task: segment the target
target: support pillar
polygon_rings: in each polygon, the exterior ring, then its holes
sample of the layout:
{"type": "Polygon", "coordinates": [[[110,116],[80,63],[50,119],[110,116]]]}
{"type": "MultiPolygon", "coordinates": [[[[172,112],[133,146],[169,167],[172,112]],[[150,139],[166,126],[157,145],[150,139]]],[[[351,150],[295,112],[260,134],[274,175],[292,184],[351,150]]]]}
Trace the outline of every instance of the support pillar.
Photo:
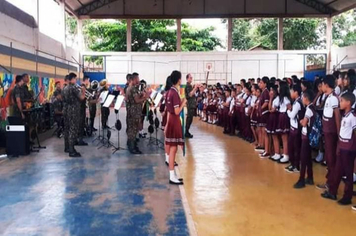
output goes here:
{"type": "Polygon", "coordinates": [[[33,0],[33,3],[35,7],[36,13],[37,14],[34,14],[35,19],[37,27],[35,28],[34,29],[34,42],[35,50],[39,50],[40,49],[39,47],[40,43],[39,42],[39,27],[40,21],[39,23],[40,17],[39,19],[40,5],[39,7],[40,1],[38,0],[33,0]]]}
{"type": "Polygon", "coordinates": [[[233,24],[233,20],[232,18],[228,18],[228,38],[227,47],[228,51],[232,51],[232,38],[233,24]]]}
{"type": "Polygon", "coordinates": [[[132,50],[132,21],[131,19],[127,19],[127,27],[126,40],[127,48],[127,52],[131,52],[132,50]]]}
{"type": "Polygon", "coordinates": [[[332,36],[332,19],[333,18],[329,17],[327,18],[326,19],[326,23],[327,27],[326,28],[326,45],[327,53],[326,68],[326,72],[329,73],[331,72],[331,54],[332,36]]]}
{"type": "Polygon", "coordinates": [[[179,52],[181,51],[181,19],[177,19],[176,21],[177,27],[177,40],[176,51],[179,52]]]}
{"type": "Polygon", "coordinates": [[[61,18],[60,25],[60,30],[62,33],[61,41],[62,47],[61,57],[66,59],[66,23],[65,0],[61,0],[63,1],[59,2],[60,10],[60,20],[61,18]]]}
{"type": "Polygon", "coordinates": [[[81,19],[77,19],[77,33],[78,47],[79,51],[83,51],[84,49],[84,42],[82,28],[83,28],[82,21],[81,19]]]}
{"type": "Polygon", "coordinates": [[[283,44],[283,18],[278,18],[278,44],[277,48],[278,50],[282,50],[284,49],[283,44]]]}

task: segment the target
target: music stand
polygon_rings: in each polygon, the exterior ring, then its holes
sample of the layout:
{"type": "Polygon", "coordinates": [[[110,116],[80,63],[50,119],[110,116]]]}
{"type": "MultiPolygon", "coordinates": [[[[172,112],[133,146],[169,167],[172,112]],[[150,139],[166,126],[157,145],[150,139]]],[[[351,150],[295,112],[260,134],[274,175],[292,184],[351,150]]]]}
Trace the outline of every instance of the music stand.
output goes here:
{"type": "MultiPolygon", "coordinates": [[[[103,145],[97,148],[99,149],[104,146],[108,148],[110,147],[114,147],[115,148],[114,144],[111,142],[110,142],[108,134],[108,129],[107,132],[107,138],[105,138],[105,132],[103,128],[103,145]],[[105,140],[106,139],[108,140],[105,140]]],[[[115,97],[116,96],[109,94],[111,95],[108,95],[103,105],[103,107],[109,108],[111,105],[115,97]]],[[[111,134],[111,131],[110,132],[111,134]]]]}
{"type": "MultiPolygon", "coordinates": [[[[150,136],[148,146],[151,145],[155,145],[163,149],[164,149],[164,144],[161,140],[158,139],[158,133],[159,121],[158,123],[158,127],[156,123],[155,126],[155,137],[152,137],[150,133],[150,136]],[[163,147],[160,147],[161,144],[163,147]]],[[[154,100],[155,118],[155,122],[158,119],[156,110],[158,105],[160,102],[163,96],[161,93],[157,93],[154,100]]]]}
{"type": "MultiPolygon", "coordinates": [[[[125,97],[123,95],[119,95],[116,100],[115,105],[114,107],[116,116],[116,120],[118,120],[117,118],[119,115],[119,111],[123,103],[125,97]]],[[[114,146],[113,151],[112,155],[113,154],[120,150],[127,150],[124,148],[120,147],[120,131],[121,130],[117,129],[118,135],[117,134],[118,142],[117,147],[115,147],[114,146]]]]}
{"type": "MultiPolygon", "coordinates": [[[[104,132],[103,130],[102,135],[100,134],[101,130],[101,115],[102,117],[101,108],[100,111],[99,122],[98,137],[92,140],[92,144],[93,143],[97,140],[99,141],[98,145],[101,141],[103,144],[104,140],[104,132]]],[[[104,91],[100,94],[99,99],[99,103],[102,104],[104,103],[108,95],[108,91],[104,91]]]]}

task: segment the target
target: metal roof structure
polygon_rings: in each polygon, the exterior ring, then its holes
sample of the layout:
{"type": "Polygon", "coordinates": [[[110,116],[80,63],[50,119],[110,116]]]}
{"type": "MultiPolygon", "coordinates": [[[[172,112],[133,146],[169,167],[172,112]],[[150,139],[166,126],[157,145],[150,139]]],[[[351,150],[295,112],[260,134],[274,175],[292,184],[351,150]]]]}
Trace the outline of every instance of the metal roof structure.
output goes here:
{"type": "Polygon", "coordinates": [[[335,15],[351,9],[356,8],[356,0],[55,0],[65,2],[67,10],[78,17],[83,19],[88,18],[101,19],[105,18],[130,19],[155,19],[194,18],[227,18],[272,17],[327,17],[335,15]]]}

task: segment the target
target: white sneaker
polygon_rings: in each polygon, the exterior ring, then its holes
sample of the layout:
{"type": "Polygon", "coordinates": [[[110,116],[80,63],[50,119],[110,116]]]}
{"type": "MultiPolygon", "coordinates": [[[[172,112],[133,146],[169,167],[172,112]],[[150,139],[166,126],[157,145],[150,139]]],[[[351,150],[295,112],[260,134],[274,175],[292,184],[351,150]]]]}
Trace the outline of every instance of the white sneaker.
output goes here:
{"type": "Polygon", "coordinates": [[[280,159],[281,159],[281,155],[279,154],[274,154],[271,158],[272,160],[277,161],[280,159]]]}
{"type": "Polygon", "coordinates": [[[283,155],[283,156],[280,160],[279,158],[279,163],[284,164],[289,162],[289,156],[287,155],[283,155]]]}

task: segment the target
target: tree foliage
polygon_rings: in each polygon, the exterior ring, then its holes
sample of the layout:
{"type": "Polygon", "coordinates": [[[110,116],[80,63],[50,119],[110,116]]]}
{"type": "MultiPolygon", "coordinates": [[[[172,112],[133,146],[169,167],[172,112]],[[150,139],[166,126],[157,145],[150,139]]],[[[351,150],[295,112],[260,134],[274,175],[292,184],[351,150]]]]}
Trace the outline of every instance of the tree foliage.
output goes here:
{"type": "MultiPolygon", "coordinates": [[[[132,51],[176,51],[176,29],[174,20],[132,20],[132,51]]],[[[98,21],[92,21],[85,25],[84,32],[86,40],[86,44],[88,48],[94,51],[126,51],[126,21],[106,21],[100,20],[98,21]]],[[[218,37],[211,35],[215,28],[211,27],[199,30],[191,28],[188,24],[182,23],[182,51],[206,51],[213,50],[217,47],[222,45],[218,37]]]]}

